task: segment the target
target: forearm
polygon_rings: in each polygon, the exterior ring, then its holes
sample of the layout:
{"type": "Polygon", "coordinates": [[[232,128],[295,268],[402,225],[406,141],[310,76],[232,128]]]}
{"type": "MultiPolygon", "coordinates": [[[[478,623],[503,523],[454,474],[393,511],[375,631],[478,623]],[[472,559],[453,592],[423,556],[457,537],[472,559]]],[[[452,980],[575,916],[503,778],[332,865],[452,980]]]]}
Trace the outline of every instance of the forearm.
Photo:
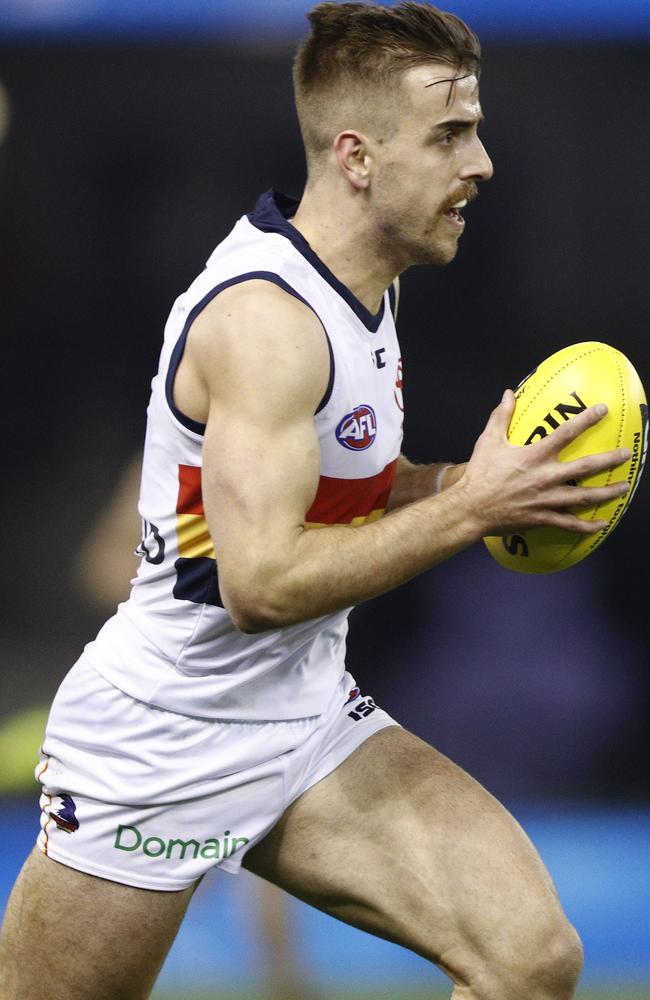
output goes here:
{"type": "Polygon", "coordinates": [[[439,563],[472,544],[481,537],[481,528],[457,490],[450,489],[441,495],[418,501],[393,512],[378,521],[357,527],[333,526],[297,532],[288,551],[270,553],[267,547],[264,561],[247,578],[255,580],[255,592],[238,595],[226,589],[224,596],[235,621],[245,631],[258,631],[281,627],[334,612],[360,603],[399,586],[411,578],[439,563]]]}
{"type": "MultiPolygon", "coordinates": [[[[357,527],[333,526],[306,531],[303,518],[315,495],[318,453],[311,423],[301,422],[289,432],[271,434],[269,446],[259,439],[253,447],[246,433],[223,456],[223,442],[229,442],[221,426],[213,444],[206,432],[209,458],[204,495],[206,515],[217,554],[221,595],[237,627],[252,632],[280,628],[352,606],[398,586],[489,535],[503,536],[542,526],[595,535],[608,525],[599,517],[580,517],[574,508],[590,508],[622,497],[629,488],[626,480],[601,486],[583,485],[589,477],[630,460],[628,448],[564,460],[559,457],[570,444],[602,418],[604,407],[590,406],[555,430],[552,434],[527,446],[512,446],[506,437],[516,403],[514,393],[507,389],[478,439],[469,462],[446,471],[443,491],[397,508],[380,520],[357,527]],[[256,467],[264,471],[262,491],[259,482],[241,473],[256,467]],[[277,460],[260,463],[259,456],[272,445],[277,460]],[[450,476],[461,477],[449,487],[450,476]]],[[[264,412],[266,424],[273,394],[264,412]]],[[[430,481],[423,470],[421,485],[430,481]]]]}
{"type": "Polygon", "coordinates": [[[465,463],[457,464],[442,462],[421,465],[412,462],[402,455],[399,459],[395,479],[387,507],[388,512],[395,510],[429,496],[439,493],[453,485],[461,479],[465,469],[465,463]]]}

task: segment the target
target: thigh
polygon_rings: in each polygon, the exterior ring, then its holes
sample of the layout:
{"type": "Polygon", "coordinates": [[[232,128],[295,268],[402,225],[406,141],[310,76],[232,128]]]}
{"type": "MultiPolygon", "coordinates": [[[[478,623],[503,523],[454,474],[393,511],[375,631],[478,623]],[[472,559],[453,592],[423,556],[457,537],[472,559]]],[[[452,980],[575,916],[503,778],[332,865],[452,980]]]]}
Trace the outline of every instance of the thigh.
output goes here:
{"type": "Polygon", "coordinates": [[[408,948],[438,964],[456,982],[462,982],[467,969],[479,966],[487,955],[492,965],[510,961],[519,948],[530,947],[531,933],[539,937],[547,926],[550,932],[564,920],[555,888],[535,849],[519,825],[501,805],[467,773],[417,737],[398,727],[390,727],[370,737],[341,765],[292,804],[272,832],[246,856],[245,866],[327,913],[408,948]]]}
{"type": "Polygon", "coordinates": [[[165,892],[134,888],[85,874],[49,859],[36,848],[26,862],[15,886],[6,911],[0,938],[0,996],[5,1000],[70,1000],[140,1000],[149,996],[161,967],[183,918],[194,888],[165,892]]]}

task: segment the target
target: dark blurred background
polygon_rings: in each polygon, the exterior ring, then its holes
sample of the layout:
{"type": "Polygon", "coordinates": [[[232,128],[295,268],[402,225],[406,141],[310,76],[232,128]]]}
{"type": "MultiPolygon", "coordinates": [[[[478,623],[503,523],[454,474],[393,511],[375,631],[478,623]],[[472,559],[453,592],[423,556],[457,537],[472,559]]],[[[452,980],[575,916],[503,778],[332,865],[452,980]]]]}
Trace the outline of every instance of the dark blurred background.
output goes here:
{"type": "MultiPolygon", "coordinates": [[[[0,720],[49,697],[105,616],[78,585],[78,550],[143,439],[146,406],[167,312],[235,222],[269,186],[299,195],[304,181],[304,161],[292,100],[290,69],[295,42],[306,26],[303,3],[156,5],[160,18],[148,21],[144,4],[94,5],[14,3],[0,4],[0,80],[4,88],[4,141],[0,147],[0,304],[3,336],[2,397],[6,422],[4,457],[0,720]]],[[[650,387],[649,173],[648,100],[650,17],[646,5],[547,4],[547,17],[521,3],[466,3],[453,6],[483,38],[483,138],[495,165],[495,177],[471,209],[457,260],[443,270],[416,268],[404,275],[399,330],[404,355],[406,400],[405,451],[414,460],[465,460],[500,394],[553,351],[580,340],[602,340],[625,352],[650,387]]],[[[352,614],[349,665],[364,689],[408,727],[461,763],[506,803],[596,803],[643,809],[650,805],[650,684],[646,568],[650,554],[647,512],[649,473],[613,537],[582,564],[562,573],[536,578],[507,572],[480,545],[352,614]]]]}

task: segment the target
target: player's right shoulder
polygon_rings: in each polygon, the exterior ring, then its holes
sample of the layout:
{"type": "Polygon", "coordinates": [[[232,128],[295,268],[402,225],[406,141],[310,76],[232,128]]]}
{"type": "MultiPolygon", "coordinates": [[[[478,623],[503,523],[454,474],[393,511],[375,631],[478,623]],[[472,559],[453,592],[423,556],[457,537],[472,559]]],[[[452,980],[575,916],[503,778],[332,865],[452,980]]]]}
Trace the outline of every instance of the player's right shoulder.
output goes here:
{"type": "Polygon", "coordinates": [[[306,392],[324,393],[330,377],[330,355],[327,337],[320,319],[305,301],[271,281],[260,279],[250,279],[226,288],[213,298],[195,319],[189,331],[186,349],[188,359],[209,394],[217,385],[222,388],[227,375],[233,384],[244,378],[250,383],[267,380],[299,378],[306,392]]]}
{"type": "Polygon", "coordinates": [[[323,327],[316,314],[305,301],[271,281],[260,279],[252,279],[230,286],[222,291],[211,300],[195,319],[190,330],[190,338],[199,349],[208,353],[224,345],[232,336],[238,344],[251,340],[259,347],[267,334],[272,331],[274,344],[280,347],[284,341],[288,347],[296,337],[307,346],[312,338],[318,343],[323,340],[323,327]]]}

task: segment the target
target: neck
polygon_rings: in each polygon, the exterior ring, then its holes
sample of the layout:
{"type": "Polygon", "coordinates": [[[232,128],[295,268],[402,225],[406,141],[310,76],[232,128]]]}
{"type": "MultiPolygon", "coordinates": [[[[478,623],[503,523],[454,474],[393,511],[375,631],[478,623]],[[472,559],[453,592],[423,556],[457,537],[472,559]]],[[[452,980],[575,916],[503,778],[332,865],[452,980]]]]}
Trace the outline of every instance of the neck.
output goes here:
{"type": "Polygon", "coordinates": [[[365,205],[365,192],[323,183],[308,183],[299,207],[292,222],[309,243],[313,250],[334,274],[373,315],[379,310],[384,292],[398,274],[398,268],[382,254],[365,205]]]}

